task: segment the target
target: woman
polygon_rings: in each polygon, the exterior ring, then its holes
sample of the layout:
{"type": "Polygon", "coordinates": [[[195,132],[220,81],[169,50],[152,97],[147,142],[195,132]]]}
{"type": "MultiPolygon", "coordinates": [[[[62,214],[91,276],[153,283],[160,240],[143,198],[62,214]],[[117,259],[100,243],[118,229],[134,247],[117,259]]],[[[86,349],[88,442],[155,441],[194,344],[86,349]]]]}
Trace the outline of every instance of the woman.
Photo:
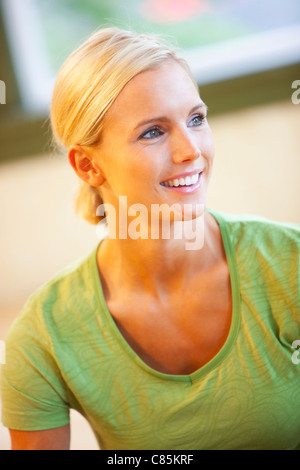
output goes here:
{"type": "Polygon", "coordinates": [[[214,158],[213,138],[206,117],[206,108],[185,62],[165,46],[146,36],[110,28],[98,32],[69,57],[59,73],[53,96],[51,119],[55,138],[68,149],[69,162],[83,183],[77,204],[87,219],[97,223],[105,211],[110,233],[88,256],[65,269],[31,296],[6,340],[7,356],[2,379],[3,422],[11,431],[13,449],[67,449],[69,445],[69,409],[74,407],[88,419],[102,449],[295,449],[300,446],[300,367],[292,360],[295,340],[300,339],[299,298],[299,226],[272,222],[261,218],[221,214],[206,208],[206,194],[214,158]],[[200,245],[186,247],[192,232],[198,236],[202,229],[200,245]],[[136,203],[142,214],[136,223],[136,203]],[[162,233],[166,227],[170,229],[167,237],[162,233]],[[153,206],[163,209],[152,213],[153,206]]]}

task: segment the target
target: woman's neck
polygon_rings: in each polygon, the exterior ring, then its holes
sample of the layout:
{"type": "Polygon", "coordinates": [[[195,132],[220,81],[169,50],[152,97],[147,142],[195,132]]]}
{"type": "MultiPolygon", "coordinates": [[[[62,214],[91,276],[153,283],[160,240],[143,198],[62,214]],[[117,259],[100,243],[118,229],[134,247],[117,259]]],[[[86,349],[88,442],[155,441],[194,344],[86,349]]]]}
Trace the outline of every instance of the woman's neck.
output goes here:
{"type": "Polygon", "coordinates": [[[140,239],[134,240],[130,238],[122,239],[105,239],[100,245],[97,259],[101,278],[107,289],[111,292],[141,291],[152,295],[161,297],[177,290],[185,288],[196,272],[208,270],[215,264],[224,259],[224,250],[219,228],[214,218],[206,212],[203,218],[203,245],[197,249],[191,249],[192,245],[190,238],[170,239],[140,239]]]}
{"type": "Polygon", "coordinates": [[[198,228],[204,232],[193,243],[190,232],[180,238],[160,239],[133,239],[129,238],[123,239],[105,239],[100,245],[98,253],[98,266],[102,280],[106,286],[109,297],[117,292],[133,292],[140,291],[155,297],[163,298],[180,289],[184,289],[196,272],[204,271],[211,268],[217,262],[224,259],[224,251],[219,229],[215,219],[206,211],[198,228]]]}

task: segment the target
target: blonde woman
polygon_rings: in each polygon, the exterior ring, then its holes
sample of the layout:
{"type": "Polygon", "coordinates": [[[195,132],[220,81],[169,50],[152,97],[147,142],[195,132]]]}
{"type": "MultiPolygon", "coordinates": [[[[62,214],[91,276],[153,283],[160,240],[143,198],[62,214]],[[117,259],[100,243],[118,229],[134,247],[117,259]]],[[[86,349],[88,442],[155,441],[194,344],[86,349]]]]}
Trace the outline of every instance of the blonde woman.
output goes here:
{"type": "Polygon", "coordinates": [[[2,367],[3,424],[10,429],[13,449],[69,449],[69,409],[76,409],[88,420],[102,449],[300,449],[300,373],[294,357],[296,340],[300,339],[299,296],[299,229],[296,225],[275,223],[258,217],[222,214],[206,208],[206,194],[214,159],[214,145],[206,114],[207,109],[185,62],[167,47],[151,37],[108,27],[96,33],[69,57],[59,73],[53,96],[51,120],[55,137],[67,150],[70,163],[82,182],[77,206],[88,220],[96,223],[105,214],[110,232],[91,252],[89,256],[69,266],[31,296],[6,339],[7,364],[2,367]],[[201,238],[197,247],[186,246],[192,232],[201,238]],[[134,226],[137,206],[143,214],[134,226]],[[168,223],[170,236],[163,236],[162,230],[168,223]],[[163,210],[151,213],[154,206],[163,210]]]}

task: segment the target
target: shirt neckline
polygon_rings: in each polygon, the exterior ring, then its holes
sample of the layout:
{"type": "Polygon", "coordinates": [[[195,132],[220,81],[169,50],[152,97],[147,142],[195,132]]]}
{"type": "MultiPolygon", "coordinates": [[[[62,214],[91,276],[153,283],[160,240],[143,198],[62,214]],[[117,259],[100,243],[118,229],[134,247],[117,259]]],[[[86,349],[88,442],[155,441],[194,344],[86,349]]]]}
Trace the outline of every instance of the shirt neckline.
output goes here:
{"type": "Polygon", "coordinates": [[[169,374],[157,371],[145,363],[135,351],[131,347],[118,328],[107,306],[98,269],[97,260],[97,252],[102,240],[100,242],[92,252],[91,257],[93,277],[95,281],[95,291],[101,310],[105,316],[113,335],[118,343],[129,357],[133,361],[146,372],[162,380],[193,383],[202,378],[218,366],[225,358],[229,353],[234,345],[239,331],[240,323],[240,284],[234,250],[231,240],[226,220],[217,212],[210,209],[206,209],[215,219],[219,225],[227,262],[229,267],[232,299],[232,316],[230,329],[226,340],[223,346],[213,358],[197,370],[190,374],[169,374]]]}

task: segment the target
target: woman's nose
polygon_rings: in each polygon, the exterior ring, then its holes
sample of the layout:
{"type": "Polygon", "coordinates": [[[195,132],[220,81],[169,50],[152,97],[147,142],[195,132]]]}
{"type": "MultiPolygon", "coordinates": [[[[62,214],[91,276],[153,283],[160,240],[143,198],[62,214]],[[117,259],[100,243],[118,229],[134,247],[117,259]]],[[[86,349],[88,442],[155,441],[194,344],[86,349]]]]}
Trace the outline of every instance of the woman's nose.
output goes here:
{"type": "Polygon", "coordinates": [[[190,134],[188,130],[184,131],[177,132],[176,138],[174,138],[172,149],[172,158],[175,163],[179,163],[190,160],[195,160],[201,156],[201,151],[194,139],[190,134]]]}

